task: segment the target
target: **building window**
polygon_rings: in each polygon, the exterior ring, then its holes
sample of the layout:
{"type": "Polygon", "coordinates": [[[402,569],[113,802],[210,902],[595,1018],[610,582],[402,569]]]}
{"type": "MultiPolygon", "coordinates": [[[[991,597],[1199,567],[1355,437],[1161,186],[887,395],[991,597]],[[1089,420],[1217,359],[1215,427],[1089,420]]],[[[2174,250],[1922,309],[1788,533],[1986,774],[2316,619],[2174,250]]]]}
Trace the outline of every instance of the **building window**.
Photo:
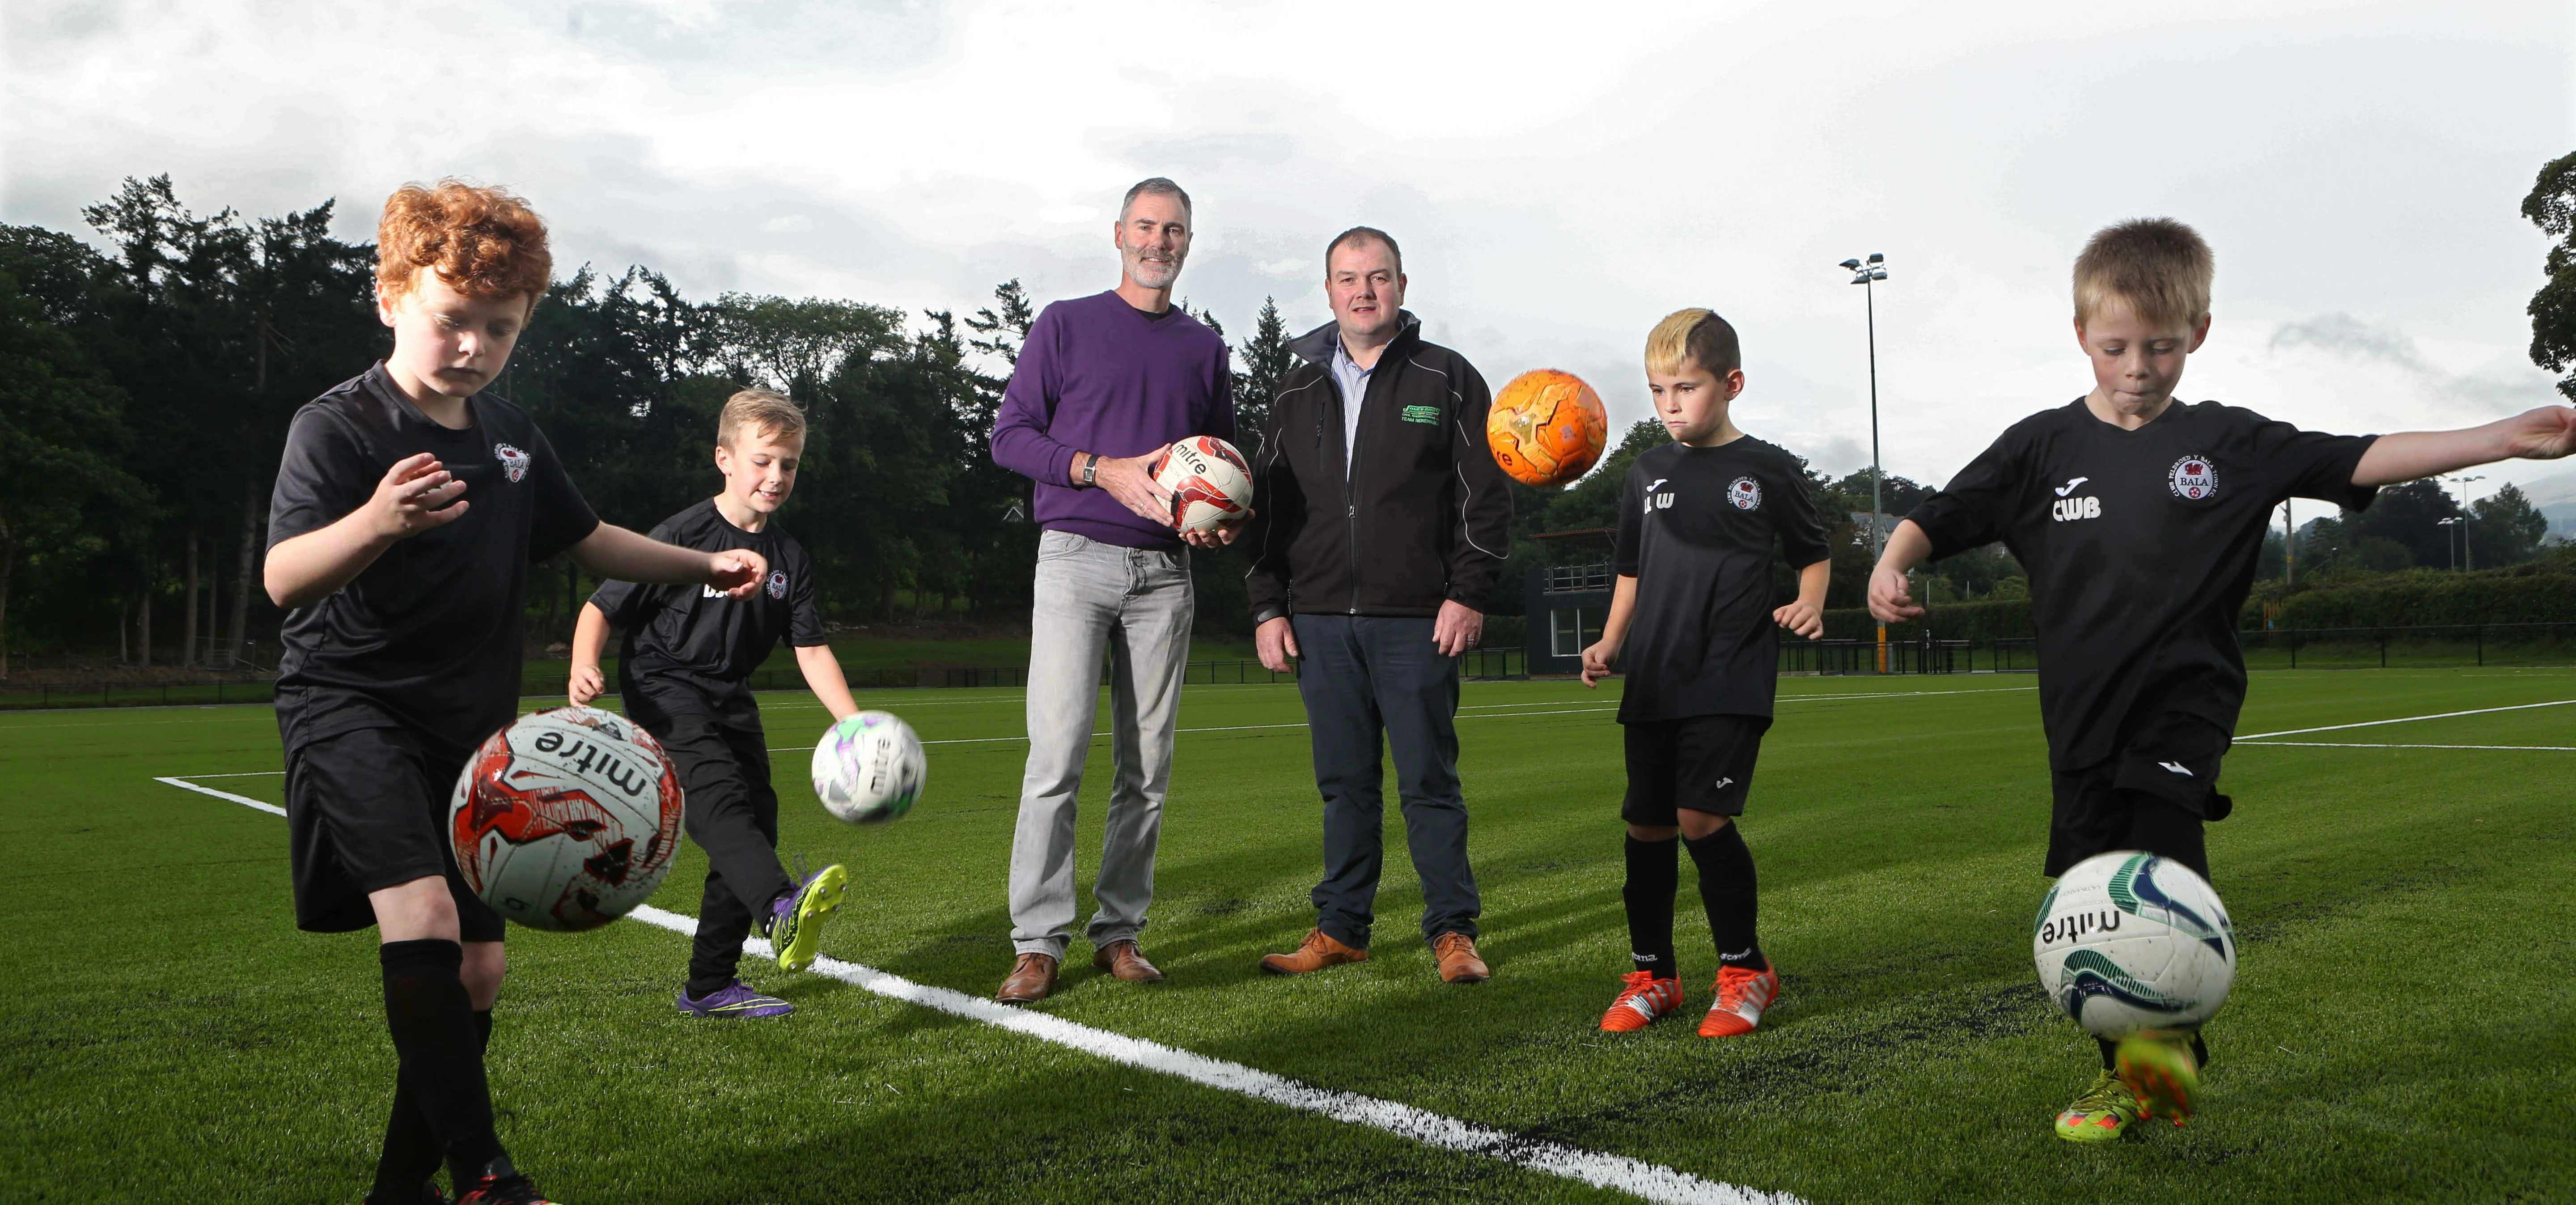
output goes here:
{"type": "Polygon", "coordinates": [[[1579,657],[1584,649],[1600,638],[1604,609],[1595,607],[1554,608],[1551,612],[1551,655],[1558,657],[1579,657]]]}
{"type": "Polygon", "coordinates": [[[1589,565],[1549,567],[1544,592],[1553,593],[1606,590],[1613,588],[1611,567],[1607,562],[1589,565]]]}

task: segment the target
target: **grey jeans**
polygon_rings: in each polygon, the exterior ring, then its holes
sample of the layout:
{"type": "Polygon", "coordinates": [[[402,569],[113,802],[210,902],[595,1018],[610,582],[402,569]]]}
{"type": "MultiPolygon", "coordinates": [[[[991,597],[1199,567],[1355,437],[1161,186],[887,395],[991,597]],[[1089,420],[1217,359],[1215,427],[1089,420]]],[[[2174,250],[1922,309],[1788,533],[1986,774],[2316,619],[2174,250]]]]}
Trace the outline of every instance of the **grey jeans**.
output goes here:
{"type": "Polygon", "coordinates": [[[1030,744],[1012,853],[1009,898],[1015,950],[1064,957],[1076,911],[1075,856],[1076,801],[1094,729],[1103,657],[1111,664],[1113,772],[1105,837],[1087,936],[1096,946],[1133,938],[1146,922],[1162,806],[1168,787],[1179,693],[1187,657],[1194,600],[1188,553],[1130,549],[1051,529],[1042,534],[1036,571],[1026,709],[1030,744]]]}

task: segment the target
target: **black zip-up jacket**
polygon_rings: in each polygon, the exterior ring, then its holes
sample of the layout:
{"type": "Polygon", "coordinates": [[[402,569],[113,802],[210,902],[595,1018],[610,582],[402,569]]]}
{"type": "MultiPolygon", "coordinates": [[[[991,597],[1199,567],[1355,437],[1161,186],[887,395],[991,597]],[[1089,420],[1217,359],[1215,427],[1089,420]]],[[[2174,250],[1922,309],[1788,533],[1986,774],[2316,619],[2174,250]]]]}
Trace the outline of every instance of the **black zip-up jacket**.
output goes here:
{"type": "Polygon", "coordinates": [[[1402,312],[1400,333],[1381,353],[1362,401],[1356,462],[1345,475],[1344,400],[1329,368],[1339,333],[1330,322],[1288,344],[1301,361],[1281,382],[1255,464],[1255,512],[1240,540],[1253,555],[1246,581],[1254,623],[1294,612],[1406,617],[1433,617],[1446,599],[1480,610],[1507,557],[1512,505],[1506,478],[1486,447],[1485,432],[1491,397],[1485,381],[1458,352],[1421,340],[1416,316],[1402,312]]]}

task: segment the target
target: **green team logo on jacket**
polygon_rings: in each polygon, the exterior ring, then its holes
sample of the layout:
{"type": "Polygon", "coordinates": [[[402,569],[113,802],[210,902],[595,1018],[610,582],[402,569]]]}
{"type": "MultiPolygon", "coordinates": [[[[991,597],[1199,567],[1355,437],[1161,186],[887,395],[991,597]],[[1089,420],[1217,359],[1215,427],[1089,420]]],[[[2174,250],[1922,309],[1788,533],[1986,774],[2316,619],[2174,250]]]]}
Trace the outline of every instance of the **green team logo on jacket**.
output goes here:
{"type": "Polygon", "coordinates": [[[1402,408],[1401,417],[1404,422],[1437,425],[1441,422],[1442,415],[1439,407],[1428,405],[1409,405],[1402,408]]]}

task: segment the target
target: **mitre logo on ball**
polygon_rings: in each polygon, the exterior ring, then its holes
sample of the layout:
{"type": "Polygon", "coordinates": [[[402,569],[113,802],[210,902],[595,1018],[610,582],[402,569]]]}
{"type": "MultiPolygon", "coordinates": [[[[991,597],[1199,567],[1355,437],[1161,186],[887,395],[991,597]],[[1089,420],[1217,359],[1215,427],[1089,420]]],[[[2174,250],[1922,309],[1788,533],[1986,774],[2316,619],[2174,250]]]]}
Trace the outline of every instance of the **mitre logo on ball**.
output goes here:
{"type": "Polygon", "coordinates": [[[648,898],[668,871],[680,837],[683,795],[672,763],[652,735],[606,710],[567,706],[522,717],[489,738],[470,760],[450,799],[450,838],[465,885],[504,917],[532,927],[559,930],[591,929],[623,915],[648,898]]]}
{"type": "Polygon", "coordinates": [[[1172,523],[1177,532],[1205,532],[1249,516],[1254,488],[1248,464],[1239,451],[1227,441],[1209,436],[1194,436],[1172,444],[1154,463],[1150,474],[1157,484],[1172,493],[1172,523]]]}

